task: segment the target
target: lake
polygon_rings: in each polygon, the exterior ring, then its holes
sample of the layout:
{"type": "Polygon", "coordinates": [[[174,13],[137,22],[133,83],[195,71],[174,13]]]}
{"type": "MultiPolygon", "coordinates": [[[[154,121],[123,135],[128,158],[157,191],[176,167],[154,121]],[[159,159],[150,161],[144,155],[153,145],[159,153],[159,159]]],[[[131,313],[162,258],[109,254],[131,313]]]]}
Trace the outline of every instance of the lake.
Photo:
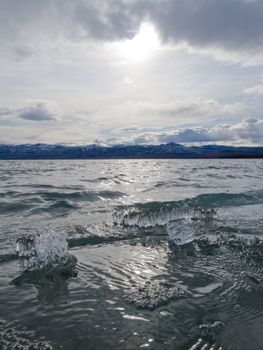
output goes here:
{"type": "Polygon", "coordinates": [[[263,249],[263,159],[215,160],[106,160],[0,161],[0,349],[93,349],[217,349],[256,350],[262,348],[263,304],[263,278],[262,273],[263,249]]]}

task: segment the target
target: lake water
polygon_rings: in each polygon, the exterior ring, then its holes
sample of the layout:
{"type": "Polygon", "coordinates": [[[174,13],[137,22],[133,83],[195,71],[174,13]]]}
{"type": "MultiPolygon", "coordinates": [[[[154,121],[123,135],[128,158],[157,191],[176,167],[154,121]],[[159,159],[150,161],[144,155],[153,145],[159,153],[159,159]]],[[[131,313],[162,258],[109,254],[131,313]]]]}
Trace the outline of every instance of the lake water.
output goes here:
{"type": "Polygon", "coordinates": [[[263,345],[263,281],[262,277],[263,247],[263,160],[227,160],[89,160],[31,161],[0,161],[0,349],[63,349],[67,350],[106,349],[214,349],[261,350],[263,345]]]}

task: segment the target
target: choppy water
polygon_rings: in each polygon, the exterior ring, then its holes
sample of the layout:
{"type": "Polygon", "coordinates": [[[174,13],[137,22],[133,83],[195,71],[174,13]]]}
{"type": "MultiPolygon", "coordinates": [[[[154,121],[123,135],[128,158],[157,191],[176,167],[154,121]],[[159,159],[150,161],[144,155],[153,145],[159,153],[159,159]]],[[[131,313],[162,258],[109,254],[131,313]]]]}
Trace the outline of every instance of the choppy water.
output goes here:
{"type": "Polygon", "coordinates": [[[262,273],[263,251],[263,160],[176,160],[66,161],[0,161],[0,349],[155,349],[214,349],[260,350],[263,345],[263,277],[262,273]]]}

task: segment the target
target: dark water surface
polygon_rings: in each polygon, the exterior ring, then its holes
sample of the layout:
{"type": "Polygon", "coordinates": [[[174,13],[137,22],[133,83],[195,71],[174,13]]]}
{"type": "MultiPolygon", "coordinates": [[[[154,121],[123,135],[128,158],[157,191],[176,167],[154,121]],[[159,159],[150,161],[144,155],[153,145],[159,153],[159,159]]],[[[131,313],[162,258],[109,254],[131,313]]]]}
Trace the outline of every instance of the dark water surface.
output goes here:
{"type": "Polygon", "coordinates": [[[0,161],[0,349],[95,349],[190,349],[259,350],[263,348],[263,271],[263,160],[164,160],[66,161],[0,161]]]}

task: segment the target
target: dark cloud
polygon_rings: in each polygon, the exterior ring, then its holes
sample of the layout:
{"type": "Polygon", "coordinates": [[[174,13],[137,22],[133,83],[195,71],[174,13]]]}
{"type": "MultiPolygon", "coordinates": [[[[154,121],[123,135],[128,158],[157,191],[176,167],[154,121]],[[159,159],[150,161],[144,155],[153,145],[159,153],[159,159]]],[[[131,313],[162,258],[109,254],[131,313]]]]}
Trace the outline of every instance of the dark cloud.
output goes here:
{"type": "Polygon", "coordinates": [[[37,101],[23,107],[18,108],[14,106],[6,108],[0,108],[0,117],[2,116],[6,116],[16,118],[33,121],[54,121],[58,119],[55,115],[56,114],[52,111],[52,107],[54,108],[50,102],[39,102],[37,101]]]}
{"type": "Polygon", "coordinates": [[[177,43],[184,41],[191,45],[201,46],[211,46],[220,47],[232,50],[257,49],[263,45],[263,4],[262,0],[256,0],[252,1],[246,0],[183,0],[162,0],[164,1],[155,2],[155,6],[150,6],[150,1],[147,2],[149,6],[147,10],[149,16],[159,29],[164,39],[173,41],[177,43]]]}
{"type": "Polygon", "coordinates": [[[142,20],[144,15],[138,11],[135,6],[136,2],[130,1],[131,2],[118,0],[111,1],[77,1],[73,14],[75,20],[78,26],[92,38],[100,40],[111,40],[132,38],[139,29],[142,20]]]}
{"type": "Polygon", "coordinates": [[[128,1],[122,0],[106,1],[76,1],[74,14],[76,22],[93,38],[107,40],[130,38],[136,33],[142,21],[148,20],[154,23],[164,41],[170,41],[176,44],[184,42],[194,46],[203,47],[211,46],[234,50],[259,49],[263,44],[263,0],[257,0],[156,0],[134,0],[128,1]]]}
{"type": "Polygon", "coordinates": [[[19,112],[17,116],[21,119],[27,120],[40,122],[45,121],[52,121],[56,120],[56,119],[52,113],[47,109],[45,105],[41,104],[36,104],[38,105],[26,107],[21,111],[19,112]]]}
{"type": "Polygon", "coordinates": [[[96,40],[112,40],[130,38],[137,32],[142,21],[147,20],[153,22],[164,41],[170,41],[176,44],[184,42],[191,46],[204,47],[217,47],[229,50],[260,50],[263,45],[263,0],[257,0],[144,0],[74,0],[48,0],[44,1],[26,0],[0,0],[0,36],[16,39],[37,34],[44,35],[48,33],[52,36],[63,33],[73,39],[77,37],[89,37],[96,40]]]}

